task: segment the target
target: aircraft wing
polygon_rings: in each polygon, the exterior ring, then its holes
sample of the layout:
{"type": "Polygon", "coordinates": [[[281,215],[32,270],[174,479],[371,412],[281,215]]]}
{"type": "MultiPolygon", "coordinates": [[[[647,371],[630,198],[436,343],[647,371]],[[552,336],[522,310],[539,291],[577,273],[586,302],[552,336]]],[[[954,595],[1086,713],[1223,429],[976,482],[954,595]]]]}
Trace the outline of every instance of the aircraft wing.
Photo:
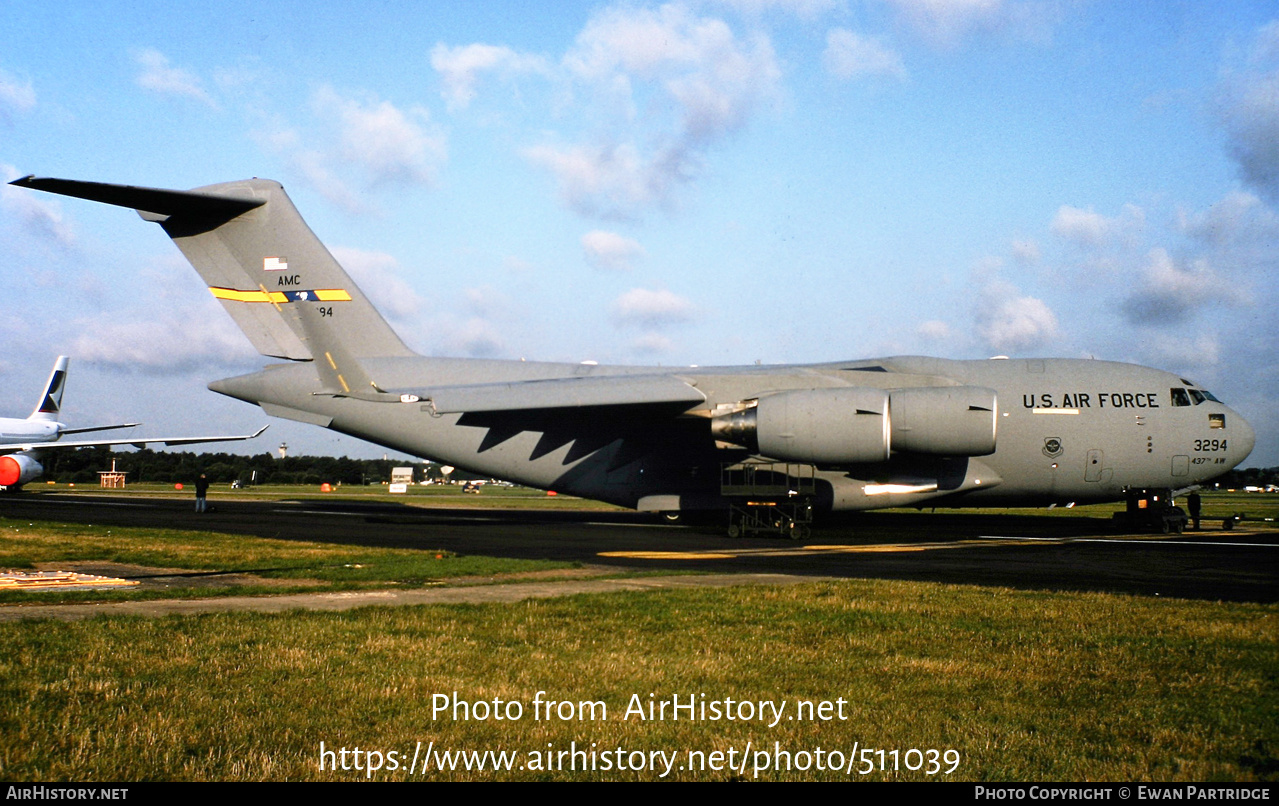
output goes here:
{"type": "Polygon", "coordinates": [[[620,375],[614,376],[559,378],[516,382],[453,386],[413,390],[413,394],[432,405],[436,413],[487,413],[603,407],[645,407],[665,405],[679,405],[685,408],[705,402],[707,396],[685,380],[671,375],[620,375]]]}
{"type": "Polygon", "coordinates": [[[98,431],[113,430],[135,427],[141,423],[126,423],[122,424],[98,426],[74,428],[63,428],[59,433],[64,435],[68,434],[85,433],[98,431]]]}
{"type": "Polygon", "coordinates": [[[0,446],[0,454],[6,454],[27,451],[43,451],[56,449],[109,446],[114,445],[131,445],[140,449],[147,444],[162,443],[167,446],[213,442],[242,441],[254,438],[263,433],[269,426],[264,426],[253,434],[245,435],[229,435],[198,437],[154,437],[126,438],[111,440],[63,441],[9,444],[0,446]]]}

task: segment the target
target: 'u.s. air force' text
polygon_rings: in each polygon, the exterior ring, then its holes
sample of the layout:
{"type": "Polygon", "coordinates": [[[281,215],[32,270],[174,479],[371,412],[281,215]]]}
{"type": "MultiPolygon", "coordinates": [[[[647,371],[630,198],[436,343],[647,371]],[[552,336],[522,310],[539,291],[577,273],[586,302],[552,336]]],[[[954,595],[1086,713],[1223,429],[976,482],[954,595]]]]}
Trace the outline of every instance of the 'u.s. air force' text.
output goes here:
{"type": "Polygon", "coordinates": [[[1159,408],[1157,393],[1145,392],[1101,392],[1097,393],[1079,392],[1068,392],[1057,395],[1044,393],[1036,394],[1023,394],[1023,407],[1028,408],[1058,408],[1081,409],[1090,408],[1107,409],[1142,408],[1159,408]]]}

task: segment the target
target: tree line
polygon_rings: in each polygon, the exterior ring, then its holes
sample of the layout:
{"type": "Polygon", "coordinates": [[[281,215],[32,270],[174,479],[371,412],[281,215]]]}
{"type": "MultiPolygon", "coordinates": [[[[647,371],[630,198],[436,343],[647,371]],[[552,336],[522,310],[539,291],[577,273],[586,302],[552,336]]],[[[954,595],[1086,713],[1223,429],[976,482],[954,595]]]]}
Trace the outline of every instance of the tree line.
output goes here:
{"type": "MultiPolygon", "coordinates": [[[[386,459],[367,460],[343,457],[301,456],[280,458],[269,453],[248,456],[224,453],[160,452],[148,449],[126,452],[113,452],[108,446],[49,452],[42,457],[44,479],[61,483],[97,484],[100,471],[111,470],[114,459],[116,471],[127,473],[127,482],[193,483],[203,472],[213,484],[229,484],[237,481],[243,484],[379,484],[390,480],[392,467],[414,467],[414,480],[420,482],[426,479],[441,480],[443,475],[436,463],[386,459]]],[[[466,479],[470,476],[454,473],[453,478],[466,479]]]]}

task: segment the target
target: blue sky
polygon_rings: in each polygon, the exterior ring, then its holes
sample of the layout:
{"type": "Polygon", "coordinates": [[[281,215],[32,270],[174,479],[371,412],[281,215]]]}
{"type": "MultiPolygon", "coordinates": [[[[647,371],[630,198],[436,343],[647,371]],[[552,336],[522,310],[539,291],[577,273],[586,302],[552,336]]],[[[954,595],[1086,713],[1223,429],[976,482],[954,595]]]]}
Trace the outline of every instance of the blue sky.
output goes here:
{"type": "MultiPolygon", "coordinates": [[[[182,189],[257,175],[282,181],[306,219],[410,344],[426,354],[677,365],[811,362],[898,354],[1096,357],[1159,366],[1202,382],[1259,428],[1251,465],[1279,466],[1279,365],[1275,315],[1279,236],[1279,15],[1272,3],[1076,2],[1065,0],[715,0],[663,3],[123,3],[13,3],[0,12],[7,36],[0,53],[0,178],[34,174],[182,189]]],[[[66,410],[76,424],[141,418],[150,434],[252,429],[267,420],[258,410],[204,390],[208,380],[253,370],[262,363],[160,230],[119,209],[5,187],[0,192],[0,238],[6,258],[0,341],[0,412],[25,413],[58,354],[73,356],[66,410]]],[[[248,449],[381,456],[380,448],[280,420],[248,449]]]]}

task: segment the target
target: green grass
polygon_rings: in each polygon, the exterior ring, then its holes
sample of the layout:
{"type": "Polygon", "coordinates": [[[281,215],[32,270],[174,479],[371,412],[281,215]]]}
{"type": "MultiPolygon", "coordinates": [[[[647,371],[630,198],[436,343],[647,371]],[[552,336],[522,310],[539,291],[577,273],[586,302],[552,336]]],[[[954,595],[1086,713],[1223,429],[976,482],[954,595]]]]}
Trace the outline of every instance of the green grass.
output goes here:
{"type": "MultiPolygon", "coordinates": [[[[322,492],[319,485],[262,485],[233,490],[227,484],[210,488],[209,499],[212,504],[219,500],[266,500],[311,499],[345,500],[392,503],[423,507],[504,508],[610,511],[621,509],[609,504],[562,494],[551,496],[544,491],[523,487],[484,485],[479,493],[464,493],[460,485],[420,485],[409,487],[406,494],[390,494],[386,485],[342,485],[333,487],[330,492],[322,492]]],[[[27,488],[29,492],[73,493],[80,495],[132,496],[152,498],[193,499],[193,487],[188,484],[180,491],[170,484],[144,483],[131,484],[122,490],[104,489],[90,485],[50,484],[32,484],[27,488]]]]}
{"type": "MultiPolygon", "coordinates": [[[[365,777],[358,771],[319,772],[319,746],[398,752],[406,768],[417,741],[447,750],[543,751],[596,744],[597,749],[708,751],[779,746],[790,751],[932,748],[959,752],[958,781],[1203,781],[1279,779],[1278,612],[1276,607],[887,581],[847,581],[796,586],[581,596],[509,605],[370,608],[338,614],[308,612],[23,623],[0,626],[0,778],[11,780],[270,779],[351,780],[365,777]],[[622,720],[630,696],[652,694],[759,700],[845,700],[845,719],[778,723],[622,720]],[[432,696],[455,692],[465,700],[519,700],[527,708],[521,721],[432,719],[432,696]],[[609,708],[607,721],[535,721],[529,704],[540,690],[557,700],[602,700],[609,708]]],[[[414,779],[655,779],[655,772],[432,772],[414,779]]],[[[796,770],[761,774],[765,780],[846,779],[844,774],[796,770]]],[[[730,779],[732,771],[677,772],[678,779],[730,779]]],[[[876,771],[869,779],[924,779],[923,773],[876,771]]],[[[405,780],[404,769],[374,778],[405,780]]]]}
{"type": "Polygon", "coordinates": [[[38,563],[64,563],[98,561],[162,568],[248,573],[269,579],[305,581],[306,585],[271,584],[153,590],[127,589],[29,592],[0,591],[0,603],[35,602],[46,603],[240,595],[380,587],[391,585],[418,586],[451,577],[485,576],[572,567],[571,563],[459,555],[442,549],[398,549],[355,547],[325,543],[283,540],[198,531],[113,527],[26,521],[0,518],[0,570],[34,569],[38,563]]]}

